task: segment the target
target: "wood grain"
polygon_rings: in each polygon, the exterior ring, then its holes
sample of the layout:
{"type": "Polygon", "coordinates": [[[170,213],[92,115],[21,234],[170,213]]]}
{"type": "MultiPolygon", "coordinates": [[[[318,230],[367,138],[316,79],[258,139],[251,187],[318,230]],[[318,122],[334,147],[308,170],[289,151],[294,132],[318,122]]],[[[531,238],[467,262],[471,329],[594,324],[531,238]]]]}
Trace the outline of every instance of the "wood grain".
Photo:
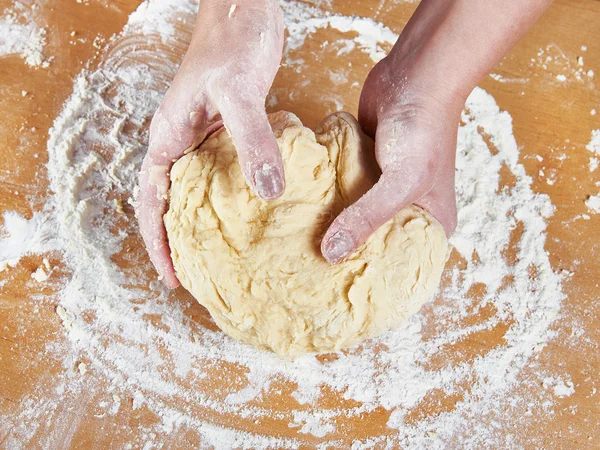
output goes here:
{"type": "MultiPolygon", "coordinates": [[[[550,371],[557,366],[573,380],[576,394],[557,400],[550,414],[522,428],[515,424],[503,431],[531,443],[530,448],[598,448],[600,436],[600,363],[598,318],[600,294],[600,214],[591,216],[590,220],[573,220],[577,215],[589,213],[583,201],[600,191],[598,173],[588,171],[589,152],[585,149],[593,129],[600,129],[600,92],[595,85],[600,76],[600,2],[596,0],[562,0],[555,3],[537,25],[492,72],[509,81],[500,82],[488,76],[480,85],[493,95],[500,107],[511,114],[517,143],[522,146],[521,161],[532,178],[534,191],[549,194],[557,211],[549,221],[547,248],[553,268],[574,273],[563,285],[566,295],[561,318],[554,326],[556,336],[540,354],[537,363],[550,371]],[[577,82],[567,71],[577,70],[577,56],[583,56],[586,70],[593,70],[597,75],[577,82]],[[561,73],[570,76],[566,83],[556,79],[561,73]]],[[[25,399],[42,404],[51,404],[38,419],[42,424],[30,442],[23,442],[22,448],[124,448],[127,442],[140,449],[149,437],[144,435],[143,428],[157,419],[147,408],[134,409],[130,400],[125,398],[117,415],[101,415],[96,405],[110,382],[90,374],[83,378],[79,390],[58,395],[47,387],[66,373],[62,361],[44,357],[47,343],[67,342],[52,295],[59,287],[57,283],[31,284],[30,275],[41,263],[43,255],[24,257],[17,267],[0,272],[0,449],[8,442],[14,424],[1,420],[17,410],[25,399]]],[[[0,212],[15,211],[28,218],[44,204],[48,186],[45,176],[47,132],[71,92],[74,78],[84,67],[95,67],[106,39],[120,31],[139,0],[77,2],[73,0],[40,1],[39,13],[48,30],[48,45],[44,51],[55,58],[48,69],[29,68],[18,56],[0,57],[0,212]]],[[[300,73],[284,65],[271,92],[276,96],[304,79],[311,79],[310,87],[292,96],[281,95],[276,108],[294,111],[309,127],[337,108],[333,98],[343,98],[345,109],[355,113],[360,89],[350,83],[362,83],[373,63],[367,56],[354,55],[347,61],[332,60],[320,44],[342,36],[333,30],[321,30],[310,36],[301,51],[311,73],[300,73]],[[326,69],[332,64],[348,70],[348,84],[334,85],[326,69]]],[[[416,5],[383,0],[331,1],[331,8],[339,13],[373,17],[399,33],[416,5]]],[[[350,443],[351,439],[384,433],[389,412],[381,409],[339,426],[335,437],[350,443]]],[[[302,438],[308,449],[320,442],[318,438],[299,434],[277,419],[256,424],[237,418],[213,417],[216,423],[262,433],[302,438]]],[[[434,392],[413,411],[411,420],[418,421],[450,410],[462,399],[434,392]]],[[[461,344],[465,358],[473,358],[502,343],[504,330],[501,326],[461,344]]],[[[196,431],[184,428],[160,439],[165,448],[197,448],[200,440],[196,431]]],[[[531,394],[524,383],[509,395],[517,399],[528,399],[531,394]]],[[[57,279],[64,274],[59,255],[50,255],[51,264],[58,268],[57,279]]],[[[271,398],[273,409],[292,407],[281,403],[281,399],[271,398]]],[[[328,401],[340,405],[344,401],[331,392],[328,401]]],[[[0,12],[11,5],[10,1],[0,0],[0,12]]],[[[533,375],[526,370],[520,375],[524,380],[533,375]]],[[[207,319],[196,310],[197,320],[207,319]]],[[[282,384],[283,393],[291,388],[282,384]]]]}

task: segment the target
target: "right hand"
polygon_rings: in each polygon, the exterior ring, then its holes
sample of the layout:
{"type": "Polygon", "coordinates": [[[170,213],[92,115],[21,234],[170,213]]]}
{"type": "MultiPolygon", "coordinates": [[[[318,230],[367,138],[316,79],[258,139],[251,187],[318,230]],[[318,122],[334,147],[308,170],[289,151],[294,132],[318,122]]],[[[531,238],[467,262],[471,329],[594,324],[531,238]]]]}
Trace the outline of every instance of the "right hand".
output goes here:
{"type": "Polygon", "coordinates": [[[425,209],[437,219],[449,237],[455,229],[457,218],[454,184],[457,132],[460,114],[464,100],[458,97],[448,104],[438,101],[434,93],[442,89],[434,77],[427,73],[416,72],[411,58],[399,58],[393,53],[377,64],[366,79],[362,92],[359,107],[359,121],[363,130],[375,140],[375,155],[382,172],[378,182],[356,202],[343,210],[332,223],[321,242],[322,255],[331,263],[337,263],[348,257],[374,233],[378,228],[391,219],[402,209],[413,203],[425,209]]]}
{"type": "Polygon", "coordinates": [[[414,203],[429,211],[443,226],[448,237],[453,232],[457,221],[454,181],[456,138],[461,111],[468,95],[541,15],[553,0],[518,0],[506,2],[491,0],[468,1],[422,0],[388,56],[378,64],[369,75],[362,91],[359,108],[359,121],[364,131],[375,138],[375,153],[382,172],[380,179],[363,197],[343,211],[330,226],[321,243],[322,253],[329,262],[336,263],[348,257],[373,233],[405,206],[414,203]]]}
{"type": "Polygon", "coordinates": [[[237,0],[235,4],[220,0],[203,0],[200,4],[197,20],[189,48],[171,86],[154,116],[150,126],[149,148],[142,164],[139,194],[136,203],[136,211],[142,236],[152,262],[167,287],[174,288],[179,285],[173,266],[163,218],[167,207],[170,166],[189,148],[200,143],[213,131],[224,125],[231,134],[246,181],[259,196],[267,200],[279,197],[284,192],[285,184],[282,159],[265,112],[265,100],[281,61],[284,31],[282,13],[277,0],[237,0]]]}

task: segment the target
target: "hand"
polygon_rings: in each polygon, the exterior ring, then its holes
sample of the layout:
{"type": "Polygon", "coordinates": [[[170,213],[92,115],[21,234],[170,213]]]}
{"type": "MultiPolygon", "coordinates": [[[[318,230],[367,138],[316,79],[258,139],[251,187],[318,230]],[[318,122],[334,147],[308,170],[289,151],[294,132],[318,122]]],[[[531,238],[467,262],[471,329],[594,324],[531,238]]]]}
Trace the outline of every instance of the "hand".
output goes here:
{"type": "Polygon", "coordinates": [[[246,181],[265,200],[278,198],[283,192],[285,184],[281,155],[267,118],[264,103],[280,63],[283,45],[283,17],[277,0],[237,0],[235,4],[218,0],[203,0],[200,4],[197,21],[189,48],[171,86],[151,122],[148,152],[143,162],[140,177],[140,189],[136,204],[136,211],[142,236],[153,264],[168,287],[173,288],[179,285],[172,262],[163,217],[166,210],[170,167],[186,150],[198,145],[212,132],[224,124],[232,137],[246,181]]]}
{"type": "Polygon", "coordinates": [[[449,237],[456,225],[456,213],[454,187],[454,164],[457,129],[461,110],[468,95],[477,84],[541,16],[552,0],[516,0],[505,2],[494,0],[422,0],[389,55],[376,66],[368,77],[362,92],[359,108],[359,121],[366,132],[375,138],[376,157],[383,173],[375,186],[354,204],[345,209],[333,222],[321,243],[322,253],[328,261],[335,263],[347,257],[377,229],[405,206],[414,203],[429,211],[442,225],[449,237]]]}
{"type": "Polygon", "coordinates": [[[322,240],[321,247],[324,256],[330,263],[336,263],[348,256],[382,225],[403,208],[414,203],[429,211],[442,225],[449,237],[456,225],[456,206],[454,184],[456,140],[461,108],[439,102],[421,86],[421,81],[415,82],[411,71],[403,63],[397,64],[392,55],[378,63],[368,76],[362,91],[359,108],[359,121],[364,131],[375,139],[375,155],[382,172],[380,179],[368,192],[355,203],[344,210],[333,222],[322,240]]]}

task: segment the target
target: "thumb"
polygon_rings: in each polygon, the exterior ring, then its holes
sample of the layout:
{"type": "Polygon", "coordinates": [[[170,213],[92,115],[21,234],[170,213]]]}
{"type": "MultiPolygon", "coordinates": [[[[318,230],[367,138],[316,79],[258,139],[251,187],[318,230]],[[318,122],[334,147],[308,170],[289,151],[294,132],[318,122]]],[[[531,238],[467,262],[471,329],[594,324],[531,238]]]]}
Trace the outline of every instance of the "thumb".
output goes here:
{"type": "Polygon", "coordinates": [[[394,217],[396,213],[419,197],[421,193],[414,189],[403,189],[403,184],[410,185],[416,187],[420,184],[406,183],[401,183],[399,172],[395,171],[383,172],[378,182],[356,202],[343,210],[330,226],[321,242],[321,251],[327,261],[334,264],[340,262],[351,254],[361,245],[381,226],[394,217]]]}
{"type": "Polygon", "coordinates": [[[218,107],[222,117],[224,125],[231,136],[238,155],[239,162],[246,181],[253,191],[266,200],[271,200],[281,196],[285,188],[285,181],[283,163],[278,145],[268,120],[264,105],[259,101],[241,99],[237,98],[233,103],[230,98],[222,98],[218,107]]]}

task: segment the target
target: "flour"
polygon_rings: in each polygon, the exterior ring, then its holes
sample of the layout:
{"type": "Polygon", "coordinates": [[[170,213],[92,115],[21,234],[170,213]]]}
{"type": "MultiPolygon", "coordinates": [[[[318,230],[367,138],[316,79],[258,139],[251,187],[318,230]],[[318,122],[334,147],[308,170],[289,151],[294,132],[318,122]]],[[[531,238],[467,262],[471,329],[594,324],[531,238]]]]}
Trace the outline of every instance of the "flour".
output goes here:
{"type": "Polygon", "coordinates": [[[11,267],[15,267],[23,256],[34,253],[43,253],[51,251],[57,248],[56,236],[47,216],[40,213],[36,213],[28,220],[18,214],[11,212],[5,212],[3,216],[4,227],[0,231],[0,271],[4,268],[11,267]]]}
{"type": "Polygon", "coordinates": [[[46,272],[44,268],[40,266],[31,274],[31,278],[35,280],[36,282],[41,283],[48,280],[50,276],[51,275],[47,272],[46,272]]]}
{"type": "Polygon", "coordinates": [[[590,83],[594,75],[593,70],[586,70],[584,66],[584,61],[583,57],[570,58],[565,53],[556,43],[551,43],[542,48],[538,49],[535,56],[531,58],[529,66],[532,69],[542,69],[542,72],[535,76],[552,74],[548,81],[554,80],[560,84],[568,83],[575,81],[581,83],[590,83]]]}
{"type": "Polygon", "coordinates": [[[593,195],[589,196],[587,200],[585,201],[585,205],[589,208],[590,212],[591,212],[595,214],[600,214],[600,194],[596,195],[593,195]]]}
{"type": "Polygon", "coordinates": [[[575,393],[574,385],[571,380],[564,381],[564,380],[551,377],[548,377],[543,380],[543,387],[547,389],[551,389],[553,393],[556,397],[562,398],[570,396],[575,393]]]}
{"type": "MultiPolygon", "coordinates": [[[[81,73],[75,81],[73,93],[50,131],[48,173],[52,194],[43,211],[29,220],[7,212],[0,240],[0,258],[12,267],[25,254],[59,250],[70,273],[57,295],[57,313],[64,326],[69,344],[48,343],[47,353],[63,359],[66,370],[54,389],[66,398],[82,390],[82,379],[103,379],[110,387],[102,402],[104,414],[118,414],[125,397],[132,399],[135,408],[144,407],[157,418],[130,447],[160,448],[180,429],[193,429],[208,448],[298,448],[307,433],[337,447],[345,445],[329,437],[347,418],[359,418],[384,407],[390,414],[384,434],[354,441],[351,448],[446,448],[450,442],[483,447],[520,446],[519,441],[497,423],[521,427],[534,419],[501,408],[524,369],[554,335],[549,328],[559,313],[563,296],[560,276],[553,271],[545,250],[546,222],[554,210],[548,196],[532,192],[532,180],[520,162],[510,115],[500,110],[491,96],[477,87],[469,97],[458,134],[457,166],[458,228],[451,240],[460,263],[449,264],[440,296],[400,328],[325,361],[309,355],[292,362],[284,362],[195,323],[185,313],[191,304],[173,300],[140,262],[148,259],[142,250],[132,250],[126,240],[139,234],[129,206],[147,141],[146,127],[178,65],[163,56],[164,48],[184,48],[192,22],[196,4],[187,0],[148,0],[131,15],[117,45],[96,71],[81,73]],[[216,425],[205,417],[234,417],[235,423],[277,420],[299,431],[296,438],[268,436],[216,425]],[[497,326],[505,326],[504,343],[467,358],[452,348],[497,326]],[[414,421],[410,414],[437,392],[462,398],[450,409],[414,421]],[[290,388],[289,409],[273,410],[265,399],[281,397],[281,382],[290,388]],[[323,406],[324,392],[333,392],[346,406],[323,406]],[[477,322],[468,322],[476,310],[490,307],[496,312],[477,322]],[[515,182],[503,187],[500,170],[508,170],[515,182]],[[476,301],[469,293],[476,286],[485,286],[485,293],[476,301]],[[124,271],[112,261],[116,254],[130,263],[124,271]],[[203,389],[211,379],[222,377],[228,382],[203,389]],[[511,248],[517,253],[512,261],[506,255],[511,248]],[[85,358],[85,371],[78,367],[85,358]]],[[[314,7],[288,0],[283,3],[288,36],[284,57],[297,60],[295,52],[315,30],[332,27],[356,44],[349,51],[361,51],[377,62],[397,37],[389,28],[370,19],[328,14],[314,7]]],[[[22,448],[41,426],[37,417],[52,417],[60,411],[58,400],[37,404],[34,395],[23,399],[21,407],[10,420],[13,425],[6,437],[7,447],[22,448]]],[[[564,393],[569,386],[548,392],[539,383],[530,387],[544,402],[564,393]]],[[[70,442],[78,422],[63,429],[60,442],[70,442]]],[[[542,414],[545,409],[534,405],[530,408],[542,414]]]]}
{"type": "Polygon", "coordinates": [[[16,2],[13,7],[6,10],[4,16],[0,18],[0,57],[7,55],[18,54],[29,66],[37,68],[40,67],[45,68],[50,65],[52,58],[45,58],[43,52],[45,46],[47,42],[46,38],[47,32],[46,28],[41,28],[31,21],[35,16],[37,5],[32,2],[16,2]]]}
{"type": "Polygon", "coordinates": [[[300,427],[300,433],[309,434],[318,437],[324,437],[329,433],[335,431],[335,425],[326,420],[331,418],[332,414],[316,413],[311,413],[304,411],[295,411],[293,415],[294,421],[288,425],[291,428],[300,427]]]}
{"type": "Polygon", "coordinates": [[[387,52],[399,37],[389,28],[369,18],[359,17],[351,17],[328,13],[321,10],[301,3],[290,1],[283,1],[282,6],[285,16],[285,25],[289,35],[286,41],[286,52],[292,51],[300,47],[304,44],[306,37],[320,29],[330,27],[341,32],[356,34],[350,41],[351,48],[347,49],[349,40],[345,40],[344,50],[340,49],[340,55],[357,48],[367,53],[373,61],[377,62],[386,56],[387,52]]]}
{"type": "Polygon", "coordinates": [[[596,154],[596,155],[600,156],[600,129],[592,130],[592,134],[590,142],[586,145],[586,149],[587,149],[591,152],[596,154]]]}
{"type": "Polygon", "coordinates": [[[502,76],[502,75],[494,73],[490,73],[488,76],[496,81],[503,83],[528,83],[530,80],[527,78],[507,78],[502,76]]]}
{"type": "MultiPolygon", "coordinates": [[[[600,129],[592,130],[592,136],[590,142],[586,145],[586,149],[590,151],[595,156],[591,156],[589,162],[589,168],[590,172],[594,172],[598,168],[600,164],[600,129]]],[[[600,193],[597,195],[591,195],[586,199],[585,204],[592,213],[596,214],[600,213],[600,193]]]]}
{"type": "MultiPolygon", "coordinates": [[[[592,130],[592,136],[590,142],[586,145],[586,149],[592,152],[593,156],[590,157],[589,164],[589,168],[590,172],[594,172],[600,164],[600,129],[592,130]]],[[[595,115],[595,109],[593,115],[595,115]]]]}

